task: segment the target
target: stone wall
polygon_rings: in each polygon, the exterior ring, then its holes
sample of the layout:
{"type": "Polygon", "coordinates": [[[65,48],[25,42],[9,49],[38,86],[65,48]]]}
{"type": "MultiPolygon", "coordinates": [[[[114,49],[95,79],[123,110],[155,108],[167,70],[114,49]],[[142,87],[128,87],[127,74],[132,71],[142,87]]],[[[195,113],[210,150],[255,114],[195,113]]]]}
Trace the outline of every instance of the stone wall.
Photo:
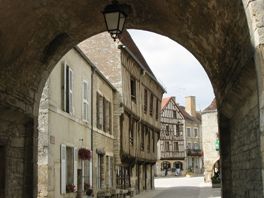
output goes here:
{"type": "Polygon", "coordinates": [[[218,123],[217,110],[215,109],[216,110],[207,111],[202,113],[202,134],[203,132],[202,139],[203,144],[204,160],[204,179],[206,182],[210,182],[211,180],[212,173],[214,164],[220,157],[219,155],[219,151],[216,151],[215,144],[215,142],[218,137],[219,130],[218,129],[218,123]]]}
{"type": "Polygon", "coordinates": [[[5,154],[4,152],[5,158],[1,163],[5,162],[5,177],[0,179],[2,179],[5,181],[5,197],[10,197],[14,198],[25,197],[27,196],[27,192],[33,192],[33,179],[34,175],[32,174],[33,166],[33,148],[34,142],[32,137],[34,137],[33,124],[33,120],[19,112],[13,111],[10,109],[6,109],[6,111],[1,112],[0,120],[1,124],[0,135],[0,145],[4,146],[5,154]]]}
{"type": "Polygon", "coordinates": [[[262,170],[261,161],[260,144],[259,117],[258,109],[257,100],[256,96],[252,96],[250,101],[244,105],[232,120],[233,125],[231,127],[231,155],[232,183],[233,197],[262,197],[262,170]]]}
{"type": "Polygon", "coordinates": [[[40,102],[39,112],[38,123],[38,134],[39,132],[38,141],[38,197],[47,197],[48,195],[48,158],[49,146],[48,121],[48,115],[49,107],[48,92],[49,94],[48,87],[48,80],[43,90],[42,96],[40,102]]]}

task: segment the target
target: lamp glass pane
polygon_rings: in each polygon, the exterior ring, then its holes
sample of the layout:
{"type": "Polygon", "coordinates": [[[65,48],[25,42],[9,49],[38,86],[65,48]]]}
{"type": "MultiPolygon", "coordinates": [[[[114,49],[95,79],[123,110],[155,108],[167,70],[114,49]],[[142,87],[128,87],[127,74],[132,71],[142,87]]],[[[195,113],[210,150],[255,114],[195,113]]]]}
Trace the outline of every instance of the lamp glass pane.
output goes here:
{"type": "Polygon", "coordinates": [[[121,33],[124,27],[125,19],[126,19],[124,15],[121,13],[120,14],[119,24],[118,28],[121,33]]]}
{"type": "Polygon", "coordinates": [[[116,30],[118,27],[119,13],[117,12],[114,12],[110,13],[105,13],[105,17],[107,25],[108,32],[109,31],[116,30]]]}

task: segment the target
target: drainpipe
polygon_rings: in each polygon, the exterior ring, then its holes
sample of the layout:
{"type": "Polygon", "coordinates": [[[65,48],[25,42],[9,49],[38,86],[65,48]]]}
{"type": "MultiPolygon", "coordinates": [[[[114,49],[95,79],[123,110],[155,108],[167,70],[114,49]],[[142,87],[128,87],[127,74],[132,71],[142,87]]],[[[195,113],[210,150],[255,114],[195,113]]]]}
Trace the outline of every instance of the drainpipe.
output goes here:
{"type": "Polygon", "coordinates": [[[94,130],[93,117],[93,107],[94,103],[93,105],[94,88],[93,86],[94,82],[94,77],[95,67],[92,67],[91,80],[91,146],[92,156],[90,165],[91,165],[90,172],[91,179],[90,180],[92,186],[93,188],[93,169],[94,165],[93,158],[93,134],[94,130]]]}

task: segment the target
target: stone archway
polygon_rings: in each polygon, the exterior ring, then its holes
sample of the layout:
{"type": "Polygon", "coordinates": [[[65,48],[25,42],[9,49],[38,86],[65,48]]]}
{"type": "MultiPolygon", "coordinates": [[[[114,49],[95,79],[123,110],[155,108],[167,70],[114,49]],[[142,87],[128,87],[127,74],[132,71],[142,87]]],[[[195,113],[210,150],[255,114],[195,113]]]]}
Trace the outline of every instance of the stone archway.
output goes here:
{"type": "MultiPolygon", "coordinates": [[[[191,51],[202,64],[210,79],[214,88],[219,112],[219,118],[221,149],[221,155],[223,174],[223,197],[263,197],[263,180],[261,172],[263,168],[262,155],[264,123],[263,103],[264,91],[263,73],[264,64],[263,1],[235,0],[183,1],[179,0],[175,1],[169,0],[165,1],[153,0],[145,1],[119,0],[130,5],[131,9],[128,19],[127,28],[148,30],[167,36],[181,44],[191,51]]],[[[36,1],[30,0],[26,2],[20,1],[6,1],[1,3],[0,10],[0,52],[1,56],[0,61],[1,68],[0,75],[0,112],[1,139],[6,140],[8,149],[7,158],[8,169],[6,175],[7,179],[6,196],[11,197],[27,197],[36,195],[36,172],[37,138],[36,129],[39,101],[45,81],[55,64],[68,50],[81,41],[105,30],[103,18],[101,12],[109,1],[105,0],[99,1],[74,0],[64,1],[36,1]],[[10,181],[16,181],[19,185],[10,181]]]]}

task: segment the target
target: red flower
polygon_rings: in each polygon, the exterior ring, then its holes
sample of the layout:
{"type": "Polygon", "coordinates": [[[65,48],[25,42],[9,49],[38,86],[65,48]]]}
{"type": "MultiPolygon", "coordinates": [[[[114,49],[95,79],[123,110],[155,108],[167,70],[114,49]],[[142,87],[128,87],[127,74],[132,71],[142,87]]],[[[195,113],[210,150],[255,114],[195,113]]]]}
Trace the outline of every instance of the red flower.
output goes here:
{"type": "Polygon", "coordinates": [[[89,149],[84,148],[80,148],[78,152],[78,155],[81,160],[90,160],[91,158],[92,153],[91,152],[89,149]]]}
{"type": "Polygon", "coordinates": [[[66,187],[66,191],[67,193],[71,192],[75,192],[76,190],[76,186],[73,184],[67,184],[66,187]]]}

